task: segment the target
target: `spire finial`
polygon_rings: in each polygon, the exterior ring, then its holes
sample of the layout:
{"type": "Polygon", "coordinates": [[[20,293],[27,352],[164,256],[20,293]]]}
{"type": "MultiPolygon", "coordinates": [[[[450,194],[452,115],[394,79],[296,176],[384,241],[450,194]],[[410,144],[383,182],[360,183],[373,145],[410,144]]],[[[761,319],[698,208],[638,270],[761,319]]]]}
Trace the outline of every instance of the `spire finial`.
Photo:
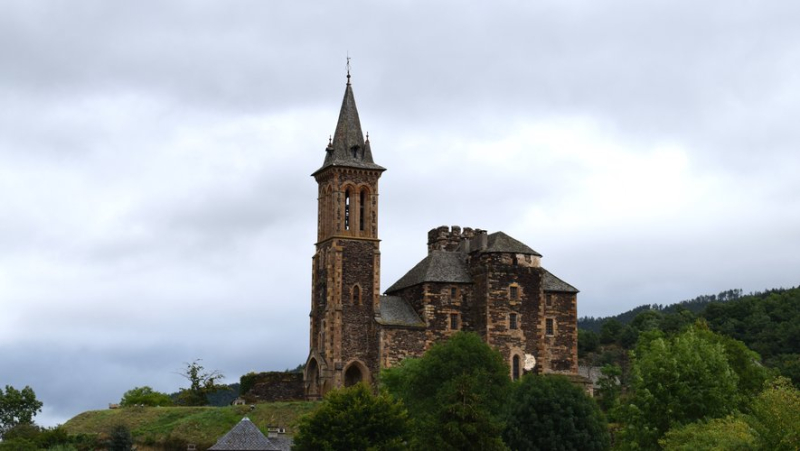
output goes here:
{"type": "Polygon", "coordinates": [[[329,140],[328,147],[331,147],[332,145],[332,135],[329,135],[329,140]]]}
{"type": "Polygon", "coordinates": [[[350,85],[350,77],[351,79],[350,72],[350,60],[349,53],[348,51],[346,59],[347,61],[346,67],[347,71],[347,85],[350,85]]]}
{"type": "Polygon", "coordinates": [[[366,135],[366,141],[369,141],[369,133],[367,130],[366,135]]]}

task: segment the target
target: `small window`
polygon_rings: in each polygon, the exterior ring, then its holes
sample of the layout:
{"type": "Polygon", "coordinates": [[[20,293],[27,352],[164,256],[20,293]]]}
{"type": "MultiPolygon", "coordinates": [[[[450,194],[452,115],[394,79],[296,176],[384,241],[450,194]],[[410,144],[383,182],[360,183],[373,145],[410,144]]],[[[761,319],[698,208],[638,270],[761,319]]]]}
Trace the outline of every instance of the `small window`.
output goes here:
{"type": "Polygon", "coordinates": [[[554,320],[551,318],[547,318],[546,321],[546,335],[554,335],[554,320]]]}
{"type": "Polygon", "coordinates": [[[456,299],[457,297],[457,288],[455,287],[451,287],[450,293],[451,299],[456,299]]]}
{"type": "Polygon", "coordinates": [[[458,325],[459,315],[456,313],[451,313],[450,316],[450,328],[453,330],[457,330],[459,329],[458,325]]]}
{"type": "Polygon", "coordinates": [[[510,313],[509,316],[509,329],[514,330],[518,329],[517,319],[518,321],[517,314],[515,313],[510,313]]]}
{"type": "Polygon", "coordinates": [[[355,305],[359,305],[361,304],[360,299],[361,301],[361,291],[359,286],[358,285],[354,285],[352,289],[352,304],[355,305]]]}
{"type": "Polygon", "coordinates": [[[510,289],[510,297],[513,301],[514,300],[518,299],[519,294],[517,286],[511,286],[510,289]]]}
{"type": "Polygon", "coordinates": [[[546,294],[546,305],[549,306],[547,307],[552,306],[552,295],[550,294],[546,294]]]}
{"type": "Polygon", "coordinates": [[[512,380],[518,380],[520,377],[520,358],[518,355],[514,355],[512,359],[512,380]]]}

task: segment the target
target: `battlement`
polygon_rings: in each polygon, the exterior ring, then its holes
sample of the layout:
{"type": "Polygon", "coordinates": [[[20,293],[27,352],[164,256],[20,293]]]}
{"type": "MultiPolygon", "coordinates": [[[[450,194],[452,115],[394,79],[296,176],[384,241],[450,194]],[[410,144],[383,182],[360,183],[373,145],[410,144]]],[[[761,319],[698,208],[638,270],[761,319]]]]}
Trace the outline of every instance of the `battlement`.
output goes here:
{"type": "Polygon", "coordinates": [[[446,226],[442,226],[432,229],[428,232],[428,252],[430,253],[435,250],[455,251],[460,249],[468,253],[471,250],[485,249],[487,241],[487,231],[475,228],[466,227],[462,228],[456,224],[450,227],[446,226]]]}

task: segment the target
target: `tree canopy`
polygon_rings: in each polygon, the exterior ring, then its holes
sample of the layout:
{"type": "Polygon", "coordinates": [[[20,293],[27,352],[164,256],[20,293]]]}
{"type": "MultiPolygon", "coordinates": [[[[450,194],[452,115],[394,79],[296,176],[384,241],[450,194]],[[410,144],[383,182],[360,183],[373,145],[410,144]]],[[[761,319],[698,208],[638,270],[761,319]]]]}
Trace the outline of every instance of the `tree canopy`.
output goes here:
{"type": "Polygon", "coordinates": [[[404,360],[399,366],[385,370],[381,375],[382,384],[405,403],[413,421],[414,435],[410,446],[420,449],[505,449],[501,436],[503,425],[501,418],[511,383],[509,370],[500,354],[485,343],[476,333],[459,332],[446,341],[437,343],[421,358],[404,360]]]}
{"type": "Polygon", "coordinates": [[[635,352],[632,373],[632,395],[622,414],[626,424],[621,442],[635,449],[658,449],[658,439],[672,428],[704,419],[723,417],[736,409],[740,400],[737,387],[738,377],[729,364],[723,346],[704,337],[693,327],[685,332],[671,338],[659,337],[640,341],[635,352]]]}
{"type": "Polygon", "coordinates": [[[609,434],[605,418],[595,402],[580,388],[563,376],[557,375],[547,375],[543,376],[528,374],[514,384],[505,417],[506,427],[503,436],[505,443],[512,449],[521,451],[546,450],[604,450],[609,448],[609,434]]]}
{"type": "Polygon", "coordinates": [[[170,406],[174,405],[172,398],[167,394],[155,391],[150,386],[144,386],[142,387],[136,387],[125,392],[120,402],[120,406],[125,407],[140,406],[170,406]]]}
{"type": "Polygon", "coordinates": [[[362,383],[351,387],[329,392],[320,407],[312,413],[300,419],[298,425],[298,431],[294,438],[294,449],[299,451],[358,450],[399,450],[406,449],[405,445],[409,435],[408,413],[401,403],[384,391],[374,396],[369,387],[362,383]]]}
{"type": "Polygon", "coordinates": [[[224,379],[224,375],[217,370],[207,371],[200,363],[202,359],[198,359],[190,363],[186,363],[186,368],[179,374],[185,378],[190,382],[190,387],[185,389],[181,389],[177,397],[177,404],[187,406],[206,406],[209,402],[208,395],[227,388],[227,386],[219,384],[220,380],[224,379]]]}
{"type": "Polygon", "coordinates": [[[22,424],[32,424],[34,416],[41,411],[42,406],[42,402],[38,401],[32,387],[26,386],[21,391],[9,385],[5,385],[5,390],[0,389],[0,438],[7,431],[16,426],[22,424]]]}

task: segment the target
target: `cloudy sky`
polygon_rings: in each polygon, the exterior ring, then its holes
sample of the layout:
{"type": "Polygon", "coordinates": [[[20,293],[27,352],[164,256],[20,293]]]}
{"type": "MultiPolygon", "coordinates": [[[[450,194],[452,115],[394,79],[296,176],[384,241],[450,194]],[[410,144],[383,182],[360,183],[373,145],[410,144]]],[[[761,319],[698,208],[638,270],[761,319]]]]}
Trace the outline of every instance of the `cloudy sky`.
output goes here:
{"type": "Polygon", "coordinates": [[[45,406],[37,421],[51,426],[89,409],[103,409],[132,387],[146,385],[171,393],[185,384],[176,371],[197,357],[235,382],[245,372],[291,369],[306,360],[311,265],[316,225],[316,185],[310,174],[322,164],[328,137],[333,133],[344,89],[346,55],[352,56],[352,82],[364,130],[369,132],[376,162],[387,168],[381,180],[382,288],[390,285],[426,255],[426,231],[444,224],[504,231],[544,254],[543,266],[580,289],[579,315],[612,315],[644,303],[669,303],[737,287],[746,292],[800,284],[800,27],[800,3],[789,1],[500,1],[467,8],[463,2],[128,1],[9,1],[0,2],[0,385],[32,386],[45,406]]]}

